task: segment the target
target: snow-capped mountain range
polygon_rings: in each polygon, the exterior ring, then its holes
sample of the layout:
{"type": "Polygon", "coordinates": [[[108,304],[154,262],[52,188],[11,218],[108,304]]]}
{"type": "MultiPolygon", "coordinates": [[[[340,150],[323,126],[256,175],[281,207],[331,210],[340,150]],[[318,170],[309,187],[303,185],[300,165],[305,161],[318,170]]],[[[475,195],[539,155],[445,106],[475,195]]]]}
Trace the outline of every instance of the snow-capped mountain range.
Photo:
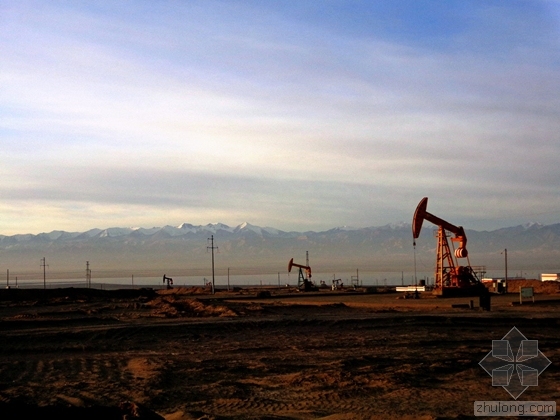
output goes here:
{"type": "MultiPolygon", "coordinates": [[[[206,225],[183,223],[178,226],[93,229],[83,232],[54,231],[38,234],[0,235],[0,269],[37,270],[39,260],[43,257],[48,259],[51,269],[68,270],[80,270],[86,260],[103,270],[154,270],[165,269],[202,270],[208,267],[208,239],[213,235],[219,254],[215,258],[220,267],[230,267],[247,271],[256,270],[271,272],[285,271],[288,260],[304,262],[308,251],[314,266],[321,265],[323,270],[346,270],[358,268],[385,271],[411,270],[415,253],[419,265],[430,270],[434,263],[436,241],[429,223],[424,227],[414,250],[410,223],[400,223],[377,227],[355,228],[345,226],[323,231],[289,232],[269,227],[261,227],[247,223],[232,227],[222,223],[210,223],[206,225]]],[[[549,225],[529,224],[489,231],[467,230],[469,254],[473,265],[503,266],[503,250],[507,248],[512,271],[518,265],[518,269],[560,266],[560,224],[549,225]]]]}
{"type": "Polygon", "coordinates": [[[207,234],[228,233],[232,234],[251,231],[258,234],[273,235],[285,234],[285,232],[272,228],[255,226],[245,222],[235,227],[231,227],[222,223],[210,223],[206,225],[200,225],[196,226],[188,223],[183,223],[176,227],[168,225],[161,227],[144,228],[140,227],[114,227],[103,229],[96,228],[83,232],[69,232],[56,230],[48,233],[41,233],[36,235],[28,234],[19,234],[11,236],[0,235],[0,241],[9,238],[18,241],[30,241],[36,239],[46,239],[54,241],[65,240],[95,238],[115,238],[133,234],[139,235],[150,236],[162,232],[171,236],[179,236],[189,234],[207,234]]]}

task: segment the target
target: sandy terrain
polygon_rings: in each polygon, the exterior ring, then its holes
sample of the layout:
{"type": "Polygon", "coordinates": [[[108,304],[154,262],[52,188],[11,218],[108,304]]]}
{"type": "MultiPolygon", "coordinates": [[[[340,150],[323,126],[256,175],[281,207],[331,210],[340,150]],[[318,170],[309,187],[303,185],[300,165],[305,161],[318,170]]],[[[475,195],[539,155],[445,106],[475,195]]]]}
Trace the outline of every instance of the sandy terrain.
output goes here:
{"type": "Polygon", "coordinates": [[[560,294],[537,294],[536,304],[511,305],[520,300],[517,294],[494,297],[491,313],[476,309],[452,308],[451,304],[464,304],[475,298],[437,299],[426,296],[420,299],[398,299],[399,294],[370,294],[351,292],[298,293],[292,290],[272,290],[269,298],[256,299],[256,290],[209,296],[201,289],[177,289],[157,293],[149,290],[108,292],[92,290],[62,289],[45,291],[0,290],[0,419],[54,416],[58,418],[116,418],[215,419],[464,419],[473,418],[474,400],[512,400],[504,389],[492,386],[491,379],[477,363],[491,350],[492,340],[499,340],[514,326],[529,338],[539,340],[539,349],[553,362],[539,378],[539,386],[527,390],[519,400],[560,400],[560,375],[557,365],[560,355],[560,294]]]}

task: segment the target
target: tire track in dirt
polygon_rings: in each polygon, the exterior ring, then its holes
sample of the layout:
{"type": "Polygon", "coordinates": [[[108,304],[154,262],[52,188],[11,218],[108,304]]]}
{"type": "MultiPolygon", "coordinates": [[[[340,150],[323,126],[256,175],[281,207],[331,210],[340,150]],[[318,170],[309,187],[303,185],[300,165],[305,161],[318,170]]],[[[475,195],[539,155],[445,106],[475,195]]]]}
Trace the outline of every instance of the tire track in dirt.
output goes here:
{"type": "Polygon", "coordinates": [[[39,400],[54,401],[61,396],[82,400],[90,400],[93,395],[97,399],[103,395],[107,396],[101,399],[109,403],[115,403],[134,397],[136,401],[142,402],[148,399],[145,390],[151,388],[150,382],[157,380],[160,364],[156,359],[141,357],[131,358],[116,354],[109,355],[78,357],[74,356],[54,358],[49,360],[0,360],[0,398],[9,400],[16,399],[21,395],[30,395],[39,400]],[[111,394],[107,395],[109,390],[111,394]]]}
{"type": "Polygon", "coordinates": [[[343,414],[351,413],[359,408],[361,414],[374,413],[374,406],[368,406],[366,401],[358,402],[354,399],[345,401],[335,397],[336,392],[328,393],[321,393],[308,392],[304,394],[297,393],[284,395],[287,401],[279,401],[259,398],[216,400],[209,406],[207,405],[206,410],[213,415],[222,416],[241,416],[245,413],[251,413],[256,416],[287,415],[305,412],[314,413],[318,415],[329,413],[330,414],[336,413],[343,414]]]}
{"type": "MultiPolygon", "coordinates": [[[[89,403],[114,405],[127,399],[143,403],[158,411],[196,413],[193,418],[206,416],[231,420],[263,418],[307,419],[351,414],[353,419],[383,413],[464,413],[468,408],[468,398],[493,390],[485,374],[477,369],[478,360],[489,351],[492,339],[499,338],[516,322],[523,331],[531,326],[542,334],[536,337],[547,345],[546,354],[558,345],[555,327],[545,327],[542,321],[433,317],[410,316],[392,319],[346,320],[283,320],[179,323],[169,322],[146,326],[130,325],[60,329],[36,330],[29,339],[24,331],[0,331],[0,340],[7,337],[8,345],[0,350],[0,401],[9,401],[22,397],[45,404],[62,400],[69,404],[89,403]]],[[[553,398],[554,387],[543,382],[538,391],[553,398]]],[[[546,382],[553,383],[558,374],[551,368],[546,374],[546,382]]],[[[496,390],[496,400],[502,395],[496,390]]]]}

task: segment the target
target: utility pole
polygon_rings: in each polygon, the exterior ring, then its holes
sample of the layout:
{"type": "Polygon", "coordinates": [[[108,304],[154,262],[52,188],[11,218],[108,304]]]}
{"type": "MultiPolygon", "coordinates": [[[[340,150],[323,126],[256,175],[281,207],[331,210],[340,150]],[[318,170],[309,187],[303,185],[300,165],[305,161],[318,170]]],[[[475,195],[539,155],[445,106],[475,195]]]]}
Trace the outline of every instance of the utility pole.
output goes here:
{"type": "Polygon", "coordinates": [[[212,255],[212,294],[215,294],[215,279],[214,260],[214,249],[218,249],[218,247],[214,247],[214,242],[213,235],[210,236],[212,237],[207,239],[209,240],[211,245],[209,246],[207,246],[207,250],[210,249],[211,249],[212,255]]]}
{"type": "Polygon", "coordinates": [[[5,288],[9,289],[10,288],[9,283],[9,269],[7,269],[7,287],[5,288]]]}
{"type": "Polygon", "coordinates": [[[227,277],[228,285],[228,293],[230,290],[230,269],[228,266],[228,279],[227,277]]]}
{"type": "Polygon", "coordinates": [[[87,288],[91,288],[91,270],[89,267],[89,261],[86,261],[86,284],[87,288]]]}
{"type": "Polygon", "coordinates": [[[44,256],[41,260],[41,266],[43,269],[44,287],[45,290],[46,288],[46,267],[48,267],[48,265],[46,265],[46,259],[44,256]]]}

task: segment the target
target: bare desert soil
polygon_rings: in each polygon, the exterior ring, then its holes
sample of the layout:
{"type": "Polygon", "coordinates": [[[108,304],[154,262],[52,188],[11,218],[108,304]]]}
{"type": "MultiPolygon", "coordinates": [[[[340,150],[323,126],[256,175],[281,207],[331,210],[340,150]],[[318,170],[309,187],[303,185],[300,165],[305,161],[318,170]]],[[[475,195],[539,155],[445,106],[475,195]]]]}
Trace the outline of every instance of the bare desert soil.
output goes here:
{"type": "Polygon", "coordinates": [[[477,364],[492,349],[492,340],[499,340],[514,326],[529,339],[538,340],[540,350],[553,362],[539,378],[539,386],[527,390],[518,400],[560,400],[560,294],[538,294],[535,304],[511,305],[519,300],[518,294],[493,297],[491,313],[479,310],[476,298],[437,299],[425,296],[420,299],[396,299],[400,294],[374,294],[324,291],[308,294],[285,290],[273,290],[270,297],[257,298],[256,290],[208,295],[201,289],[175,289],[171,291],[131,290],[114,292],[80,289],[28,290],[0,290],[0,418],[76,418],[81,419],[164,418],[169,420],[192,419],[472,419],[475,400],[512,400],[502,387],[492,387],[491,377],[477,364]],[[454,304],[465,304],[474,299],[474,309],[450,307],[454,304]]]}

